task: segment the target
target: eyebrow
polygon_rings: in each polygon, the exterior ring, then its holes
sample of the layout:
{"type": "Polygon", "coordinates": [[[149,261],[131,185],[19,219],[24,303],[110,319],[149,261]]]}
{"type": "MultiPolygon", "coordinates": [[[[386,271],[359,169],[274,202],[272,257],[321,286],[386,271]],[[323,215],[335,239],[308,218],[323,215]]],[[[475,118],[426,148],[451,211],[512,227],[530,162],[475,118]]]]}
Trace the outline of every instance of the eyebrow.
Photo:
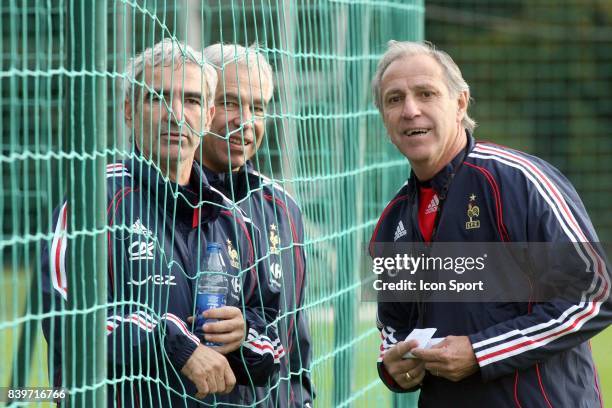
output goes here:
{"type": "Polygon", "coordinates": [[[413,90],[419,91],[428,90],[432,90],[436,92],[440,92],[441,90],[439,87],[431,83],[419,83],[413,86],[413,90]]]}
{"type": "MultiPolygon", "coordinates": [[[[424,83],[418,83],[410,88],[414,91],[418,91],[429,90],[436,92],[440,92],[440,89],[436,86],[432,84],[424,83]]],[[[384,91],[382,95],[383,98],[391,94],[399,94],[397,93],[403,94],[405,91],[401,88],[391,88],[389,89],[384,91]]]]}
{"type": "MultiPolygon", "coordinates": [[[[233,92],[226,92],[217,99],[218,101],[235,100],[239,100],[239,102],[242,98],[237,93],[233,92]]],[[[266,106],[267,104],[263,98],[260,98],[260,95],[254,94],[250,99],[253,103],[254,104],[258,105],[259,104],[266,106]]]]}
{"type": "MultiPolygon", "coordinates": [[[[181,93],[183,100],[192,98],[199,99],[203,99],[202,93],[198,92],[189,91],[185,91],[181,93]]],[[[169,90],[159,89],[151,89],[153,90],[148,90],[146,93],[146,97],[148,97],[155,94],[156,93],[159,95],[164,95],[169,93],[169,90]]]]}
{"type": "Polygon", "coordinates": [[[382,95],[382,97],[385,97],[391,94],[393,94],[404,93],[404,92],[402,89],[398,88],[391,88],[389,89],[384,91],[382,95]]]}

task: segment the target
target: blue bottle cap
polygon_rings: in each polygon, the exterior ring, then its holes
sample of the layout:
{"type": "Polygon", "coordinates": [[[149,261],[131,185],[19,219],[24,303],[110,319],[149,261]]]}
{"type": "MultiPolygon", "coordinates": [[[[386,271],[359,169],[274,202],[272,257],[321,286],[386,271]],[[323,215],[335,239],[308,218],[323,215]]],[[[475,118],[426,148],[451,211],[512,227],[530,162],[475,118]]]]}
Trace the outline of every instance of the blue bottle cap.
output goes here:
{"type": "Polygon", "coordinates": [[[209,242],[207,245],[207,251],[210,252],[219,252],[221,249],[221,245],[215,242],[209,242]]]}

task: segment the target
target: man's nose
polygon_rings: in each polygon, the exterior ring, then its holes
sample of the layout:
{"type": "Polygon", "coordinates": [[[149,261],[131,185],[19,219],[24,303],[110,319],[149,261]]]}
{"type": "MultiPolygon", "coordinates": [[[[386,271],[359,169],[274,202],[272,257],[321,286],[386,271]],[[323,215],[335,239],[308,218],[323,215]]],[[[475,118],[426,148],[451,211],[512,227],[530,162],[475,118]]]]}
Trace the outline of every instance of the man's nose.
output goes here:
{"type": "Polygon", "coordinates": [[[184,108],[182,97],[182,95],[178,95],[174,97],[169,102],[169,107],[164,109],[163,110],[171,122],[178,123],[182,122],[184,117],[183,106],[184,108]]]}
{"type": "Polygon", "coordinates": [[[237,116],[237,120],[241,123],[237,124],[241,126],[245,129],[251,129],[253,124],[252,122],[253,116],[250,104],[241,104],[240,109],[240,114],[238,118],[237,116]]]}
{"type": "Polygon", "coordinates": [[[416,100],[415,99],[411,97],[406,97],[404,101],[404,104],[402,112],[402,116],[405,118],[410,119],[420,115],[420,107],[416,100]]]}

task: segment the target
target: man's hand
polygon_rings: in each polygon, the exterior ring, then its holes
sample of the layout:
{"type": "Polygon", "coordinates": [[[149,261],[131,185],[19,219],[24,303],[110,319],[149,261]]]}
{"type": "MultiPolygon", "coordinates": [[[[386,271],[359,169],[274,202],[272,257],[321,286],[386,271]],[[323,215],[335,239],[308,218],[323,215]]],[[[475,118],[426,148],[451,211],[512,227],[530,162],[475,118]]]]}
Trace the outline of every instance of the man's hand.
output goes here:
{"type": "Polygon", "coordinates": [[[393,378],[399,386],[405,389],[414,388],[421,383],[425,375],[425,367],[423,362],[419,359],[403,359],[403,355],[419,345],[415,340],[407,342],[400,342],[385,352],[383,359],[383,363],[387,371],[393,378]]]}
{"type": "Polygon", "coordinates": [[[197,388],[196,398],[201,399],[209,394],[216,393],[228,393],[234,388],[236,381],[235,377],[225,357],[211,348],[205,346],[200,344],[181,369],[181,373],[191,380],[195,384],[197,388]]]}
{"type": "Polygon", "coordinates": [[[424,361],[426,370],[436,376],[444,377],[449,380],[457,382],[477,372],[479,368],[470,340],[467,336],[448,336],[441,342],[429,349],[413,349],[412,354],[424,361]]]}
{"type": "MultiPolygon", "coordinates": [[[[245,337],[245,323],[242,312],[239,308],[231,306],[225,306],[208,310],[202,313],[206,319],[216,319],[220,321],[205,324],[201,327],[205,334],[205,340],[208,341],[218,343],[223,345],[212,347],[218,352],[222,354],[227,354],[239,348],[245,337]]],[[[194,320],[192,316],[187,319],[190,323],[194,320]]]]}

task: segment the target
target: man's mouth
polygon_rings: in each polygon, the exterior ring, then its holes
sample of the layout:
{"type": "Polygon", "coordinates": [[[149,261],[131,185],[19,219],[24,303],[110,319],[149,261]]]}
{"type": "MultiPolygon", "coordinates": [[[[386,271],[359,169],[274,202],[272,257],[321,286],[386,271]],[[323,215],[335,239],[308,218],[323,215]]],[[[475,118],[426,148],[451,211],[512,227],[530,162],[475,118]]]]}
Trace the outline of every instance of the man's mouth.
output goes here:
{"type": "Polygon", "coordinates": [[[427,134],[430,130],[431,129],[423,128],[412,128],[414,129],[409,129],[402,132],[403,135],[406,136],[416,136],[423,135],[427,134]]]}
{"type": "Polygon", "coordinates": [[[242,148],[243,144],[245,147],[247,146],[251,144],[251,143],[249,140],[245,139],[243,141],[242,137],[233,137],[233,136],[228,139],[230,145],[242,148]]]}
{"type": "Polygon", "coordinates": [[[169,132],[165,133],[162,133],[161,136],[163,136],[171,140],[178,140],[182,137],[186,137],[187,136],[179,132],[169,132]]]}

